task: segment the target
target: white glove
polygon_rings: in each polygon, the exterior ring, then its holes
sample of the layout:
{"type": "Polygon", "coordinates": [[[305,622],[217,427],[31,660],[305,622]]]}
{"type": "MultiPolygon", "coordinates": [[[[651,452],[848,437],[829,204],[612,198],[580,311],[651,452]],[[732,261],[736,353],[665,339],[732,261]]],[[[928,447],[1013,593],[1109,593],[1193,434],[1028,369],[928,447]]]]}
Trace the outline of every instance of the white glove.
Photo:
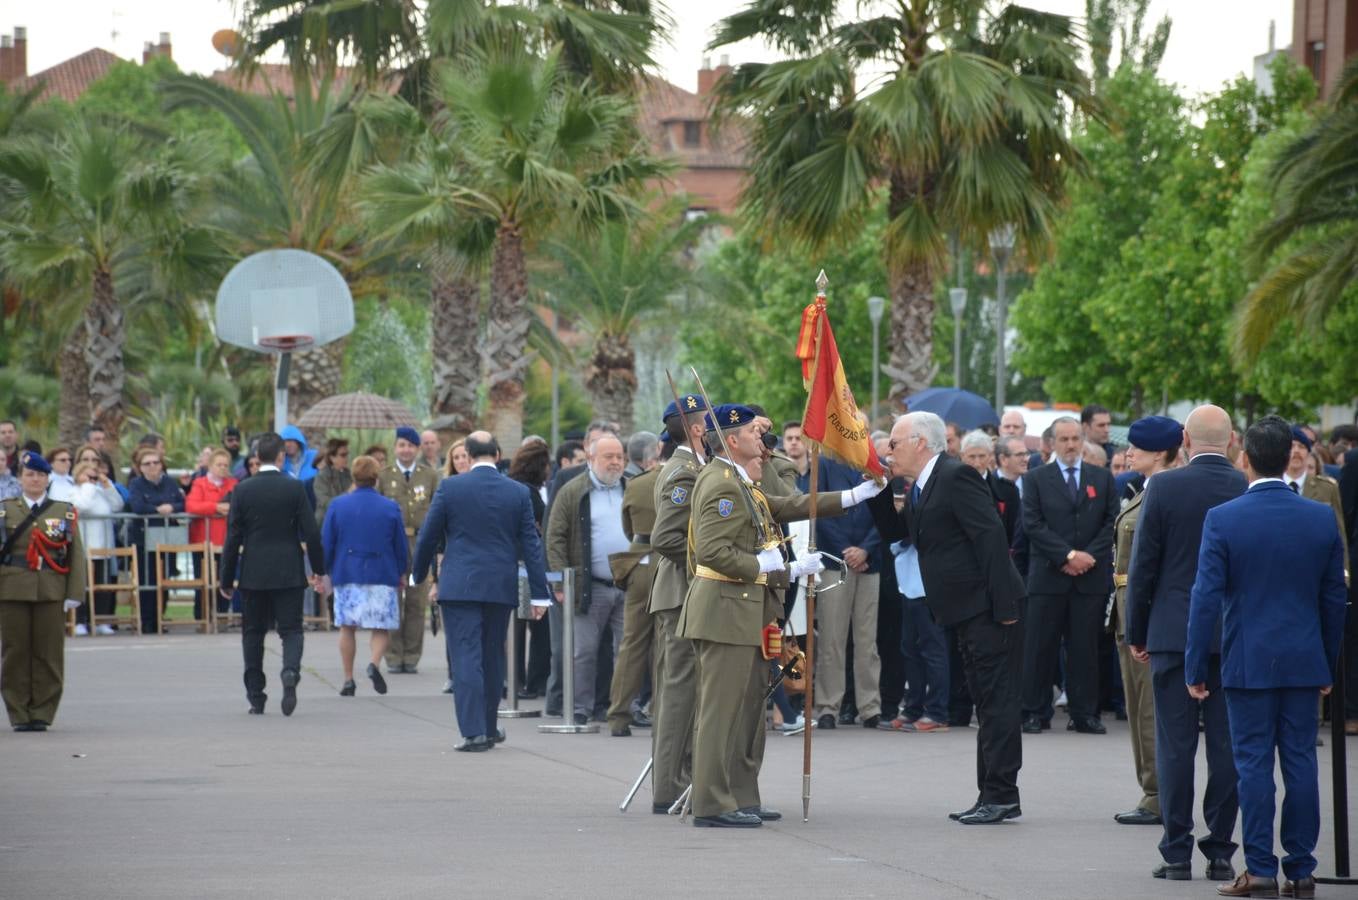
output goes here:
{"type": "Polygon", "coordinates": [[[807,575],[817,575],[825,569],[820,552],[810,552],[805,556],[794,560],[789,568],[790,575],[794,580],[807,575]]]}
{"type": "Polygon", "coordinates": [[[876,496],[886,488],[887,482],[878,482],[874,480],[868,480],[849,490],[841,491],[842,508],[847,509],[866,501],[876,496]]]}
{"type": "Polygon", "coordinates": [[[763,573],[782,571],[786,569],[786,565],[780,550],[777,547],[760,550],[757,555],[757,560],[760,566],[759,571],[763,573]]]}
{"type": "Polygon", "coordinates": [[[68,612],[77,609],[82,605],[81,601],[70,599],[63,600],[63,611],[68,612]]]}

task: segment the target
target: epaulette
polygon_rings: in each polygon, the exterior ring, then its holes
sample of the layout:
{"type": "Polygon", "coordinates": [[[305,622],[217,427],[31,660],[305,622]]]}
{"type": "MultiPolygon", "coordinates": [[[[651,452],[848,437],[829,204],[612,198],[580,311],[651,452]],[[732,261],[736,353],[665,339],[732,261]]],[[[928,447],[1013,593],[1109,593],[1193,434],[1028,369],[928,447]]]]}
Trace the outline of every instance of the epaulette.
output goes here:
{"type": "Polygon", "coordinates": [[[1338,481],[1331,476],[1322,473],[1315,476],[1319,481],[1328,483],[1333,485],[1337,488],[1339,485],[1338,481]]]}
{"type": "Polygon", "coordinates": [[[76,519],[76,513],[73,507],[68,509],[64,517],[68,520],[72,520],[72,521],[76,519]]]}

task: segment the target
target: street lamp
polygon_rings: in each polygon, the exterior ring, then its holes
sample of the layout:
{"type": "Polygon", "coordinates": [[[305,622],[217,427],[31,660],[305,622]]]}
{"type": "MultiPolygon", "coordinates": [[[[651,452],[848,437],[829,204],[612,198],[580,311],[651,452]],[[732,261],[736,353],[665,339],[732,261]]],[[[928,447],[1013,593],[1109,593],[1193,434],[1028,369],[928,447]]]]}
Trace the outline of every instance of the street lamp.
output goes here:
{"type": "Polygon", "coordinates": [[[879,386],[879,329],[885,306],[885,299],[879,296],[870,296],[867,300],[867,306],[872,328],[872,364],[870,422],[876,420],[879,386]]]}
{"type": "Polygon", "coordinates": [[[1005,403],[1005,390],[1007,382],[1007,371],[1005,355],[1005,344],[1007,324],[1006,267],[1015,242],[1015,227],[1007,224],[994,229],[990,234],[989,243],[996,262],[997,288],[996,359],[996,381],[995,406],[997,413],[1003,414],[1005,403]]]}
{"type": "Polygon", "coordinates": [[[962,319],[966,307],[968,292],[965,287],[954,287],[949,290],[949,299],[954,322],[954,385],[957,389],[962,387],[961,371],[961,341],[962,319]]]}

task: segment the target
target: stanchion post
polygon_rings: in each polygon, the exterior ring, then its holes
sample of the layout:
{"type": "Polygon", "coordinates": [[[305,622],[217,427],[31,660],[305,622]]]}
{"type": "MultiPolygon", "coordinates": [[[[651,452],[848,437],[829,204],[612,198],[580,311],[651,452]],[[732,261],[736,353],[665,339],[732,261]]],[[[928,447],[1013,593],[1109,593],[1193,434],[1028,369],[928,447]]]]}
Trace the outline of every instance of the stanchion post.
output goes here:
{"type": "Polygon", "coordinates": [[[508,662],[508,671],[507,680],[509,708],[498,709],[497,718],[523,718],[540,717],[541,710],[519,710],[518,705],[518,672],[519,668],[516,635],[516,626],[521,617],[522,605],[526,592],[526,574],[519,577],[519,588],[520,604],[511,615],[510,625],[506,638],[506,658],[508,662]]]}
{"type": "MultiPolygon", "coordinates": [[[[1358,878],[1351,877],[1349,845],[1348,799],[1345,721],[1345,684],[1347,660],[1342,648],[1337,661],[1334,682],[1330,696],[1330,708],[1332,728],[1330,745],[1332,761],[1332,789],[1335,866],[1335,877],[1315,876],[1316,883],[1350,885],[1358,884],[1358,878]]],[[[1350,606],[1349,611],[1352,615],[1354,610],[1350,606]]]]}
{"type": "Polygon", "coordinates": [[[574,645],[574,612],[576,589],[574,568],[566,567],[562,574],[563,591],[562,628],[561,646],[562,650],[563,700],[562,708],[563,718],[562,725],[544,724],[538,726],[539,732],[576,734],[581,733],[598,733],[599,727],[596,723],[574,724],[574,676],[573,667],[574,645]]]}

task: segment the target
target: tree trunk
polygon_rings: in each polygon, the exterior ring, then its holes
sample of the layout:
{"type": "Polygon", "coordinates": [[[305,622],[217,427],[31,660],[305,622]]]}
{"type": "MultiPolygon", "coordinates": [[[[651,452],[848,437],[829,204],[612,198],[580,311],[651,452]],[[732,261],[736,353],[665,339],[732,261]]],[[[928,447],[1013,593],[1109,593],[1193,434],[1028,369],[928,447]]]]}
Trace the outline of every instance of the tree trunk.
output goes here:
{"type": "Polygon", "coordinates": [[[91,415],[89,424],[96,424],[105,430],[111,446],[116,447],[125,415],[123,395],[125,385],[124,348],[126,341],[126,329],[123,312],[115,293],[111,271],[104,265],[94,271],[92,296],[85,313],[86,342],[84,356],[88,371],[88,393],[91,415]]]}
{"type": "Polygon", "coordinates": [[[891,379],[887,397],[890,408],[899,410],[901,401],[911,394],[930,386],[939,369],[933,361],[933,325],[935,306],[933,273],[927,263],[897,264],[888,261],[888,276],[890,296],[890,331],[887,361],[882,370],[891,379]]]}
{"type": "MultiPolygon", "coordinates": [[[[347,339],[342,338],[324,346],[293,353],[289,381],[288,408],[288,422],[293,423],[314,404],[339,392],[343,375],[343,357],[347,339]]],[[[309,442],[320,433],[308,436],[309,442]]]]}
{"type": "Polygon", "coordinates": [[[435,274],[431,280],[431,327],[434,385],[431,411],[444,430],[464,434],[475,428],[477,389],[480,382],[481,354],[479,344],[480,286],[475,276],[461,275],[450,276],[435,274]]]}
{"type": "Polygon", "coordinates": [[[635,371],[635,353],[626,334],[610,334],[605,332],[597,336],[585,385],[591,396],[595,416],[618,423],[624,436],[631,433],[633,421],[633,402],[638,383],[635,371]]]}
{"type": "Polygon", "coordinates": [[[483,346],[484,366],[489,387],[487,426],[508,456],[522,439],[525,391],[524,376],[531,359],[527,351],[527,340],[531,319],[527,301],[527,273],[521,234],[517,222],[500,222],[493,254],[486,339],[483,346]]]}
{"type": "Polygon", "coordinates": [[[87,340],[86,322],[83,318],[76,322],[60,351],[59,358],[60,396],[58,412],[58,433],[60,443],[74,451],[84,440],[86,430],[91,423],[91,414],[89,384],[90,372],[85,356],[87,340]]]}

